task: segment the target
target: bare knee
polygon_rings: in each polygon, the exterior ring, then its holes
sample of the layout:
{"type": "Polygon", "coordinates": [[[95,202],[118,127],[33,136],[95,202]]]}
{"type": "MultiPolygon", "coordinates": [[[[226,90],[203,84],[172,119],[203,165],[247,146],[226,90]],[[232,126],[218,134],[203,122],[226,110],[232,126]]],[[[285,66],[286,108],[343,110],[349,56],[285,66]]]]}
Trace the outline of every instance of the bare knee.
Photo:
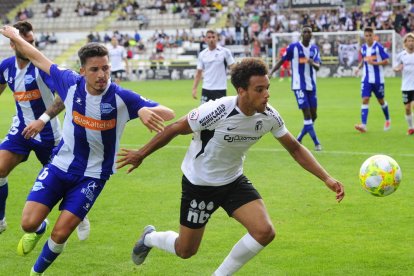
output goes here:
{"type": "Polygon", "coordinates": [[[71,233],[70,229],[62,228],[56,229],[56,227],[55,227],[52,232],[51,235],[52,240],[56,243],[58,244],[62,244],[66,242],[69,237],[71,233]]]}
{"type": "Polygon", "coordinates": [[[37,219],[27,215],[23,215],[21,222],[21,226],[22,230],[26,232],[31,233],[36,231],[43,221],[44,220],[37,220],[37,219]]]}
{"type": "Polygon", "coordinates": [[[184,259],[188,259],[195,255],[196,254],[198,250],[193,248],[181,248],[177,243],[176,246],[176,255],[181,258],[184,259]]]}
{"type": "Polygon", "coordinates": [[[0,167],[0,178],[5,178],[9,175],[10,171],[10,170],[3,168],[0,167]]]}
{"type": "Polygon", "coordinates": [[[257,229],[252,233],[250,233],[257,242],[264,246],[268,245],[271,241],[272,242],[276,235],[276,233],[274,227],[270,224],[266,224],[268,225],[264,225],[257,229]]]}

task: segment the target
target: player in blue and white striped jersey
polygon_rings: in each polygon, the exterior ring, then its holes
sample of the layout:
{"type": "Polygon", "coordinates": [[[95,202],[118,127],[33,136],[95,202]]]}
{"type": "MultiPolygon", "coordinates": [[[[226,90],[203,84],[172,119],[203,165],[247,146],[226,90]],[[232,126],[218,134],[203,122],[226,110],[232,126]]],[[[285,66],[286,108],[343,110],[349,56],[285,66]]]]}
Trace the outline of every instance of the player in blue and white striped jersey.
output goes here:
{"type": "Polygon", "coordinates": [[[36,66],[52,77],[56,89],[66,108],[62,139],[56,148],[52,162],[41,170],[29,195],[22,216],[22,229],[27,232],[20,241],[17,250],[20,255],[26,255],[33,249],[42,235],[35,232],[46,228],[45,218],[54,206],[61,201],[59,208],[61,212],[54,226],[51,234],[31,271],[32,275],[41,275],[58,256],[62,252],[66,242],[73,231],[90,210],[110,176],[115,172],[114,162],[120,139],[126,123],[130,120],[140,117],[141,121],[151,130],[162,131],[164,120],[171,120],[174,116],[174,112],[170,109],[148,100],[133,92],[122,88],[116,84],[110,82],[110,66],[107,48],[97,43],[90,43],[82,47],[78,53],[81,62],[80,75],[70,70],[60,69],[34,47],[19,36],[15,28],[5,25],[0,32],[11,40],[22,53],[36,66]]]}
{"type": "MultiPolygon", "coordinates": [[[[45,166],[49,161],[54,147],[60,140],[61,136],[60,125],[58,119],[54,117],[64,109],[63,104],[59,97],[55,97],[54,93],[53,80],[44,72],[36,67],[21,53],[16,48],[12,42],[10,45],[15,52],[15,56],[4,59],[0,64],[0,93],[1,95],[8,85],[15,100],[16,110],[16,114],[13,118],[10,130],[0,145],[0,233],[6,230],[7,223],[5,218],[6,202],[8,195],[8,181],[7,177],[14,168],[19,164],[27,160],[31,151],[35,152],[38,160],[45,166]]],[[[33,44],[35,39],[32,26],[29,22],[21,21],[13,25],[18,29],[20,34],[28,43],[33,44]]]]}
{"type": "Polygon", "coordinates": [[[312,36],[312,29],[308,26],[304,26],[302,30],[302,36],[301,41],[292,43],[288,47],[285,53],[270,72],[270,76],[281,67],[285,61],[291,61],[292,77],[291,88],[295,95],[299,109],[302,110],[304,118],[304,125],[297,138],[300,143],[306,134],[310,135],[315,145],[315,150],[319,151],[323,149],[317,137],[314,127],[314,123],[317,117],[317,98],[316,75],[316,71],[318,71],[321,63],[319,50],[316,45],[310,43],[312,36]]]}
{"type": "Polygon", "coordinates": [[[384,131],[390,130],[391,122],[387,103],[384,98],[385,98],[384,70],[383,67],[389,63],[389,56],[387,53],[385,48],[378,42],[374,40],[374,32],[372,28],[368,27],[364,29],[364,35],[365,43],[361,48],[362,60],[358,66],[357,75],[359,74],[359,69],[363,67],[361,83],[361,95],[362,99],[361,112],[361,123],[355,125],[355,129],[362,133],[366,132],[369,107],[369,102],[372,92],[375,95],[383,111],[385,118],[384,131]]]}

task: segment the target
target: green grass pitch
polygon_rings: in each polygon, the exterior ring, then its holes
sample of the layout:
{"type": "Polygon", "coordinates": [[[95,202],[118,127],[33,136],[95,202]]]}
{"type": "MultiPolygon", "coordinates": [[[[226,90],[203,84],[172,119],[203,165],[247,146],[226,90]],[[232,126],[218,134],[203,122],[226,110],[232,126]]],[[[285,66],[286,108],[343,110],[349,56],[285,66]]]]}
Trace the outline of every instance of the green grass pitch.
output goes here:
{"type": "MultiPolygon", "coordinates": [[[[352,127],[360,121],[360,82],[358,78],[318,79],[319,110],[315,128],[325,150],[315,153],[309,135],[302,142],[310,148],[320,162],[333,176],[342,181],[346,189],[346,196],[341,204],[336,203],[334,195],[316,178],[299,167],[269,133],[249,151],[245,164],[245,172],[263,197],[277,232],[276,239],[239,271],[238,275],[413,275],[414,245],[414,169],[414,137],[405,135],[407,128],[401,96],[399,78],[386,79],[386,94],[393,125],[389,132],[383,132],[384,117],[378,104],[373,98],[370,107],[367,133],[361,135],[352,127]],[[398,190],[386,198],[376,198],[363,191],[358,181],[358,170],[363,161],[370,156],[379,153],[392,156],[402,168],[403,180],[398,190]]],[[[211,275],[245,231],[238,223],[219,210],[211,218],[198,254],[190,259],[183,260],[157,249],[153,250],[142,266],[135,266],[130,259],[131,248],[145,225],[152,224],[160,230],[178,230],[181,174],[180,166],[191,136],[179,137],[146,159],[140,168],[127,176],[124,168],[110,179],[89,215],[92,227],[89,239],[83,242],[78,241],[76,233],[70,238],[64,251],[46,272],[45,275],[211,275]]],[[[0,237],[0,275],[28,275],[46,239],[42,238],[36,249],[26,257],[17,257],[16,246],[23,232],[20,228],[21,213],[27,195],[40,169],[40,165],[33,155],[9,175],[9,195],[6,215],[9,228],[0,237]]],[[[147,82],[122,83],[124,86],[174,109],[178,119],[199,104],[191,96],[192,81],[151,81],[147,82]]],[[[274,78],[271,82],[271,104],[281,113],[289,130],[295,135],[301,130],[303,119],[286,79],[283,83],[274,78]]],[[[128,123],[120,147],[138,148],[155,135],[145,129],[138,119],[128,123]]],[[[0,98],[0,138],[7,133],[15,109],[12,97],[7,89],[0,98]]],[[[54,223],[58,213],[55,207],[49,218],[54,223]]],[[[234,95],[234,88],[229,85],[229,94],[234,95]]]]}

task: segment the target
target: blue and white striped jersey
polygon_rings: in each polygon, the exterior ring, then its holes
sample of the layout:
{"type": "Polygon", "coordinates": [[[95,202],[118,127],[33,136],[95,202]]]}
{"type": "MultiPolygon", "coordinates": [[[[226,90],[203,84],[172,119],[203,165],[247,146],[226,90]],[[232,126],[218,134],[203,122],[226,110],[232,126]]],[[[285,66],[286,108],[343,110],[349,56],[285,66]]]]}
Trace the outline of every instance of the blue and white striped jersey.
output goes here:
{"type": "Polygon", "coordinates": [[[291,87],[292,90],[299,90],[316,91],[316,70],[308,63],[309,59],[313,59],[315,63],[321,63],[319,50],[317,46],[312,44],[306,48],[301,42],[296,42],[290,44],[282,58],[283,61],[291,61],[292,76],[291,87]]]}
{"type": "Polygon", "coordinates": [[[122,88],[114,83],[109,83],[105,91],[99,95],[92,95],[87,92],[85,78],[70,70],[59,69],[55,63],[50,69],[50,73],[55,83],[56,90],[64,102],[66,109],[66,113],[63,124],[62,140],[55,149],[52,164],[65,172],[107,180],[115,171],[115,162],[116,154],[119,148],[119,142],[126,123],[130,120],[138,117],[138,110],[143,107],[155,107],[158,103],[148,100],[133,92],[122,88]]]}
{"type": "MultiPolygon", "coordinates": [[[[13,93],[16,105],[16,114],[13,120],[12,127],[18,130],[16,133],[21,133],[26,126],[31,122],[39,118],[54,101],[54,86],[52,78],[44,72],[37,68],[30,62],[23,69],[19,69],[17,64],[16,57],[14,56],[2,61],[0,65],[0,83],[3,84],[7,83],[10,89],[13,93]]],[[[44,128],[34,139],[41,142],[48,141],[59,141],[61,136],[58,118],[54,118],[46,124],[44,128]]]]}
{"type": "Polygon", "coordinates": [[[361,53],[364,63],[364,67],[361,82],[365,83],[378,84],[384,84],[384,73],[382,65],[371,65],[366,62],[370,60],[379,62],[390,58],[384,47],[378,42],[374,41],[373,45],[370,48],[366,43],[361,48],[361,53]]]}

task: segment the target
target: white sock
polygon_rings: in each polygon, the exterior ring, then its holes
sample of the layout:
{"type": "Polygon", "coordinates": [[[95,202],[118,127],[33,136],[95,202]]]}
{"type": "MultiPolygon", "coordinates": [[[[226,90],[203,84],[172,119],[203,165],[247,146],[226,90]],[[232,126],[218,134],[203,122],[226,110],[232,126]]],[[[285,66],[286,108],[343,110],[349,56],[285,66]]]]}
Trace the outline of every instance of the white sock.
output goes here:
{"type": "Polygon", "coordinates": [[[409,115],[405,115],[405,118],[407,122],[410,129],[414,128],[413,125],[413,115],[411,114],[409,115]]]}
{"type": "Polygon", "coordinates": [[[255,240],[250,234],[247,234],[241,238],[234,246],[228,255],[223,262],[219,267],[214,273],[213,275],[218,276],[225,276],[234,274],[236,272],[246,263],[261,251],[264,247],[255,240]]]}
{"type": "Polygon", "coordinates": [[[51,239],[51,237],[49,237],[48,242],[48,246],[51,251],[56,254],[60,254],[63,250],[66,244],[67,243],[59,244],[58,244],[51,239]]]}
{"type": "Polygon", "coordinates": [[[175,231],[157,232],[155,231],[145,236],[144,244],[149,247],[156,247],[163,250],[173,254],[176,254],[175,247],[175,242],[178,237],[178,233],[174,232],[175,231]]]}
{"type": "Polygon", "coordinates": [[[6,177],[4,178],[0,178],[0,186],[2,186],[8,183],[8,178],[6,177]]]}

